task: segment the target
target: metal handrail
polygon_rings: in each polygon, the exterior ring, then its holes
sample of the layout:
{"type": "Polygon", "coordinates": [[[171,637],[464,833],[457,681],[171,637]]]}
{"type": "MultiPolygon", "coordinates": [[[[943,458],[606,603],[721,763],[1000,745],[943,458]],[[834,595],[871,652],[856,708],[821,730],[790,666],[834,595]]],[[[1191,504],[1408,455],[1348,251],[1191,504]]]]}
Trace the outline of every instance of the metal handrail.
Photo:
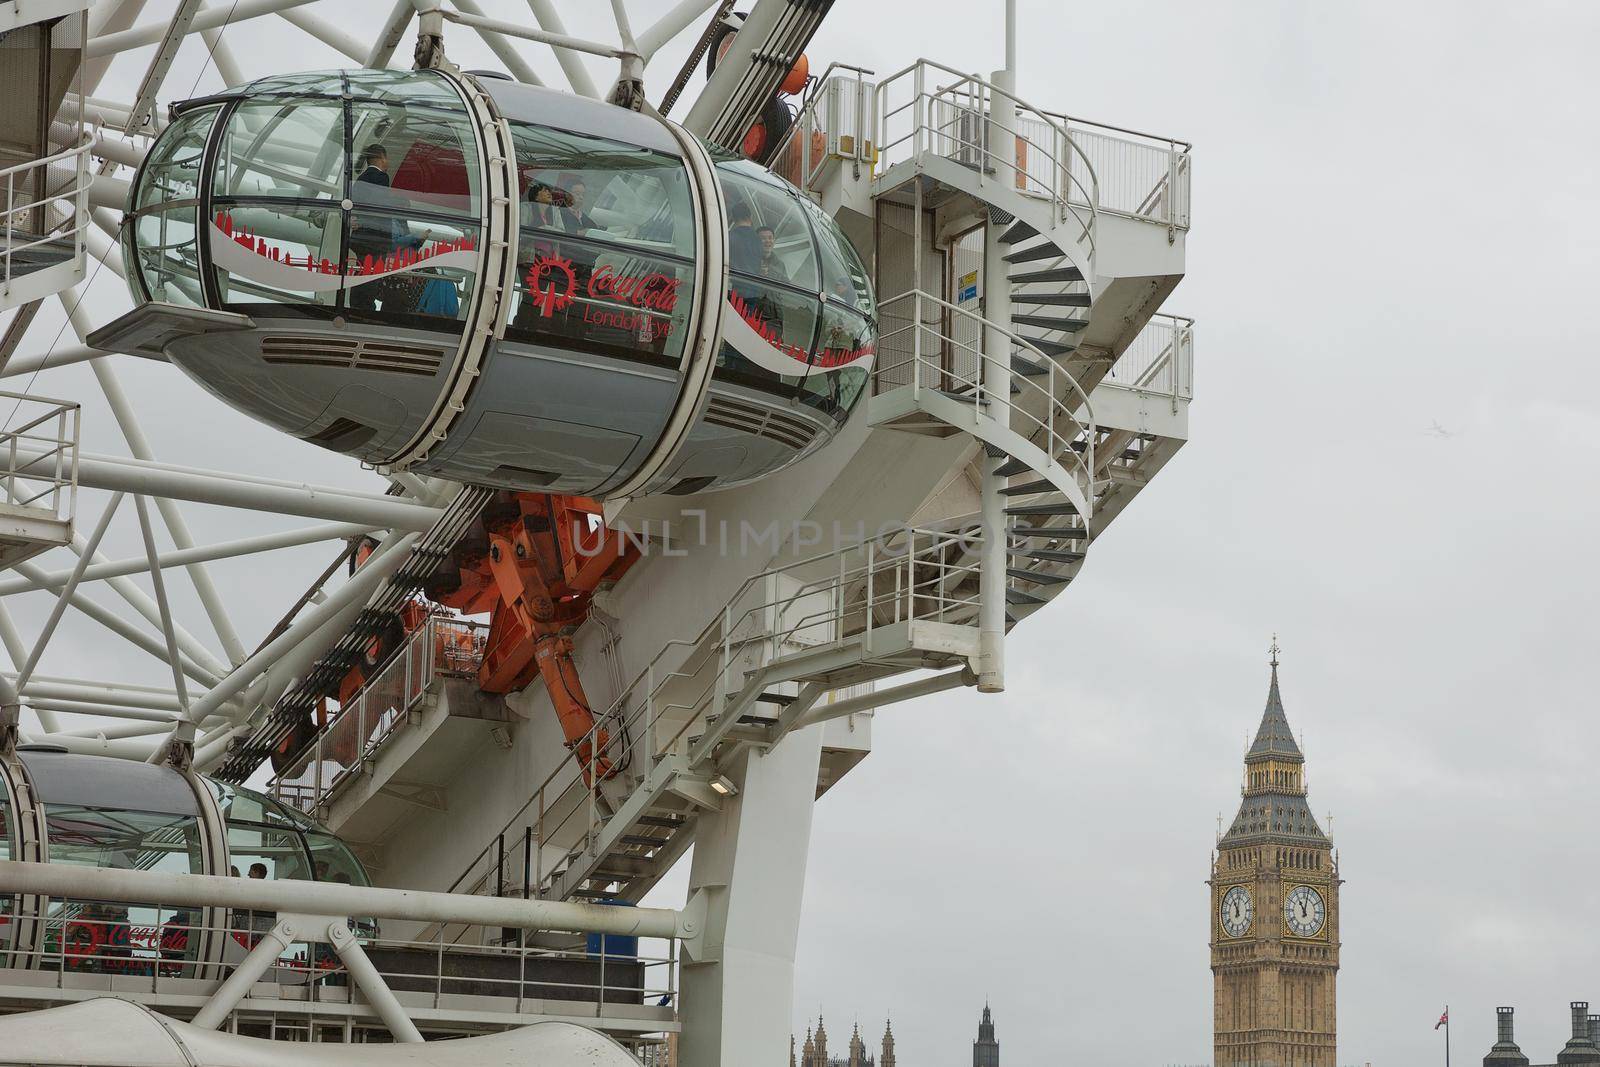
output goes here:
{"type": "Polygon", "coordinates": [[[1124,351],[1101,382],[1104,386],[1171,396],[1174,401],[1192,399],[1193,318],[1158,312],[1145,326],[1124,351]]]}
{"type": "MultiPolygon", "coordinates": [[[[677,938],[657,938],[661,954],[614,950],[609,943],[619,935],[601,936],[593,952],[582,935],[568,935],[565,947],[521,937],[503,940],[503,929],[462,920],[479,934],[475,942],[446,942],[441,932],[461,922],[442,924],[429,939],[383,936],[370,915],[327,915],[330,920],[344,919],[367,954],[398,950],[410,966],[373,968],[385,984],[403,993],[430,995],[435,1009],[443,1007],[442,998],[468,985],[473,997],[497,997],[519,1014],[538,1010],[527,1002],[548,1000],[590,1004],[599,1016],[611,1005],[661,1005],[676,1017],[679,947],[677,938]],[[478,961],[495,958],[517,960],[515,973],[496,974],[446,965],[464,955],[478,961]],[[528,972],[546,961],[589,964],[587,971],[569,968],[542,978],[528,972]]],[[[276,916],[274,912],[218,908],[218,921],[205,922],[205,908],[166,904],[136,905],[103,914],[89,913],[86,901],[54,897],[55,912],[42,918],[47,934],[37,947],[14,947],[11,969],[45,979],[31,983],[34,998],[47,999],[71,985],[68,975],[112,975],[126,987],[156,998],[170,996],[186,1002],[197,994],[193,981],[215,962],[197,955],[198,946],[221,944],[221,955],[235,963],[257,944],[276,916]]],[[[305,990],[295,1001],[297,1012],[315,1011],[322,1002],[343,1015],[350,1010],[346,967],[312,934],[289,944],[258,981],[305,990]]]]}
{"type": "Polygon", "coordinates": [[[42,405],[43,413],[29,416],[20,426],[0,428],[0,453],[4,458],[4,469],[0,471],[0,503],[10,507],[49,510],[55,519],[69,522],[75,514],[77,498],[81,409],[77,403],[37,396],[0,392],[0,404],[11,401],[13,415],[25,408],[36,410],[42,405]]]}
{"type": "Polygon", "coordinates": [[[1034,444],[1043,435],[1042,449],[1054,463],[1068,466],[1087,506],[1093,499],[1094,447],[1097,431],[1089,395],[1069,372],[1025,337],[988,320],[974,312],[920,290],[912,290],[880,302],[880,309],[911,299],[915,304],[908,323],[880,336],[873,373],[874,393],[910,386],[915,392],[927,387],[971,403],[977,413],[1014,429],[1012,415],[1033,428],[1022,435],[1034,444]],[[1014,374],[1011,369],[1012,348],[996,355],[977,345],[955,339],[924,320],[921,311],[924,300],[946,314],[961,316],[980,327],[980,339],[990,329],[1004,336],[1046,369],[1042,386],[1035,376],[1014,374]],[[968,376],[940,359],[947,347],[961,350],[975,358],[974,371],[968,376]],[[915,331],[911,352],[897,362],[891,362],[889,339],[909,330],[915,331]],[[923,351],[921,338],[928,333],[941,344],[931,353],[923,351]],[[911,381],[893,381],[894,372],[911,366],[911,381]],[[1018,387],[1019,393],[992,386],[995,379],[1018,387]],[[1042,402],[1043,416],[1031,409],[1025,401],[1042,402]],[[932,383],[923,381],[924,367],[937,376],[932,383]],[[1000,419],[994,408],[1007,408],[1007,418],[1000,419]]]}
{"type": "Polygon", "coordinates": [[[425,621],[287,764],[289,769],[273,778],[268,790],[274,797],[312,815],[318,814],[329,799],[348,781],[360,775],[378,751],[405,723],[407,714],[422,700],[437,676],[476,674],[477,660],[468,654],[459,665],[446,662],[456,646],[440,639],[454,634],[467,636],[479,660],[488,625],[474,621],[435,615],[425,621]],[[344,747],[339,733],[350,732],[351,763],[340,760],[344,747]],[[325,764],[339,763],[338,769],[325,779],[325,764]],[[312,782],[296,781],[308,772],[312,782]]]}
{"type": "Polygon", "coordinates": [[[3,220],[4,240],[0,248],[0,293],[7,293],[13,278],[13,257],[15,253],[56,242],[63,237],[59,227],[40,227],[49,231],[34,239],[15,243],[18,228],[14,216],[27,212],[43,210],[53,204],[70,202],[72,215],[71,224],[75,260],[84,256],[87,240],[87,229],[90,223],[87,197],[91,179],[87,162],[97,136],[93,131],[85,131],[75,145],[48,156],[14,165],[0,171],[5,188],[5,201],[0,216],[3,220]],[[75,177],[70,187],[52,192],[48,189],[19,204],[17,200],[17,180],[27,172],[43,168],[47,179],[50,167],[68,160],[75,162],[75,177]]]}
{"type": "MultiPolygon", "coordinates": [[[[804,190],[810,190],[810,183],[821,164],[821,159],[812,161],[813,133],[821,133],[827,138],[831,133],[820,121],[820,108],[837,90],[837,86],[854,83],[856,96],[855,141],[849,158],[871,164],[875,157],[876,133],[868,134],[870,111],[862,107],[868,91],[877,88],[865,78],[874,74],[872,70],[836,61],[830,63],[814,84],[818,87],[806,97],[799,113],[770,156],[772,162],[769,168],[783,176],[787,175],[786,160],[798,137],[801,157],[794,184],[804,190]],[[828,77],[836,70],[851,71],[855,76],[832,79],[828,77]]],[[[829,155],[825,148],[822,159],[829,155]]]]}
{"type": "MultiPolygon", "coordinates": [[[[627,755],[616,750],[638,736],[650,761],[681,747],[691,729],[740,687],[729,684],[736,673],[765,665],[749,663],[745,654],[768,654],[767,665],[782,655],[785,644],[805,636],[808,649],[858,636],[869,646],[880,613],[894,623],[927,618],[963,618],[976,611],[976,598],[954,592],[963,576],[976,578],[978,565],[968,552],[956,564],[944,563],[942,555],[971,545],[973,533],[906,528],[897,535],[906,541],[902,553],[874,541],[772,567],[747,579],[693,640],[669,640],[623,690],[587,734],[570,746],[616,759],[627,755]],[[744,603],[778,578],[826,567],[826,575],[803,582],[789,594],[744,603]],[[709,669],[711,676],[683,699],[667,699],[668,687],[693,682],[709,669]],[[664,742],[657,731],[661,720],[679,712],[684,719],[664,742]],[[688,648],[682,662],[669,667],[668,657],[688,648]]],[[[589,824],[568,849],[568,856],[587,846],[604,820],[598,813],[599,776],[582,771],[573,761],[562,761],[466,866],[447,891],[482,893],[493,883],[497,892],[505,890],[507,864],[515,864],[517,846],[522,847],[522,893],[542,895],[553,872],[544,870],[542,849],[583,816],[589,824]],[[547,812],[568,808],[553,824],[546,821],[547,812]],[[512,832],[522,823],[528,824],[520,837],[512,832]]]]}
{"type": "Polygon", "coordinates": [[[922,135],[926,130],[1013,172],[1022,181],[1024,192],[1028,182],[1038,180],[1015,159],[994,152],[987,143],[989,126],[1040,152],[1053,177],[1046,190],[1060,218],[1075,217],[1082,227],[1079,240],[1087,242],[1091,261],[1095,253],[1099,204],[1099,179],[1091,159],[1052,114],[972,73],[966,73],[928,59],[920,59],[878,84],[877,135],[880,162],[886,160],[889,149],[912,139],[916,155],[924,149],[922,135]],[[942,99],[950,101],[958,111],[979,115],[986,127],[976,142],[942,128],[924,113],[923,102],[931,104],[942,99]],[[999,123],[989,103],[998,95],[1014,104],[1019,117],[1030,116],[1046,125],[1062,147],[1039,145],[1026,131],[999,123]],[[887,96],[891,85],[910,74],[915,82],[911,101],[889,108],[887,96]],[[908,109],[914,109],[912,129],[902,137],[887,140],[888,121],[908,109]],[[930,68],[953,76],[959,80],[930,92],[925,87],[925,71],[930,68]],[[1081,160],[1089,181],[1087,185],[1067,162],[1074,156],[1081,160]],[[1087,217],[1081,214],[1069,191],[1075,187],[1083,196],[1087,217]],[[966,103],[958,102],[964,94],[966,103]]]}

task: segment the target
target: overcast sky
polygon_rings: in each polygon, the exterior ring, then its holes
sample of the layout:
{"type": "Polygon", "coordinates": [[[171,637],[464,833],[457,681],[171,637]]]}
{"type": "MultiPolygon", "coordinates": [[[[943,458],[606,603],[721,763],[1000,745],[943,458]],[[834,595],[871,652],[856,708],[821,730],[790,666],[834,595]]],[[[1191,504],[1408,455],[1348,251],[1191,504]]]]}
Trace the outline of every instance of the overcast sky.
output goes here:
{"type": "MultiPolygon", "coordinates": [[[[906,1066],[966,1064],[984,998],[992,1003],[1006,1063],[1199,1064],[1211,1059],[1207,871],[1218,818],[1237,808],[1240,760],[1266,696],[1266,644],[1281,635],[1285,707],[1306,748],[1314,811],[1331,813],[1344,876],[1339,1063],[1416,1064],[1441,1057],[1434,1019],[1451,1004],[1457,1057],[1478,1058],[1492,1041],[1494,1005],[1516,1004],[1522,1046],[1535,1062],[1550,1062],[1565,1036],[1568,1000],[1600,1000],[1600,892],[1593,681],[1600,383],[1591,311],[1600,249],[1593,132],[1600,7],[1583,4],[1054,2],[1023,3],[1020,94],[1050,109],[1183,138],[1196,144],[1189,274],[1166,308],[1198,318],[1193,440],[1102,538],[1073,589],[1013,634],[1005,695],[949,694],[886,710],[875,722],[875,753],[818,804],[797,980],[796,1029],[823,1009],[839,1047],[858,1017],[874,1046],[890,1013],[906,1066]]],[[[162,459],[340,484],[373,484],[370,474],[227,413],[168,367],[118,359],[162,459]]],[[[811,50],[814,70],[834,59],[895,71],[920,54],[975,71],[1001,64],[998,5],[841,0],[811,50]]],[[[270,573],[246,563],[218,566],[250,647],[331,552],[326,546],[286,553],[270,573]]],[[[163,680],[91,626],[71,621],[41,672],[72,673],[87,658],[111,675],[163,680]]],[[[229,34],[254,72],[336,65],[332,52],[275,52],[274,42],[303,41],[261,21],[229,34]]],[[[297,524],[191,509],[199,541],[297,524]]],[[[93,388],[83,367],[41,374],[35,391],[86,398],[93,388]]],[[[366,35],[388,0],[351,0],[335,21],[366,35]]],[[[84,447],[121,452],[104,411],[89,403],[84,447]]],[[[169,86],[217,86],[191,45],[169,86]]],[[[102,276],[91,317],[106,322],[127,300],[102,276]]],[[[46,348],[61,318],[50,308],[22,351],[46,348]]],[[[140,551],[126,522],[107,541],[111,556],[140,551]]],[[[30,635],[46,603],[35,597],[13,606],[30,635]]],[[[119,65],[108,88],[137,81],[144,58],[119,65]]],[[[521,4],[496,0],[488,12],[516,18],[521,4]]],[[[658,90],[676,64],[665,59],[650,74],[658,90]]]]}

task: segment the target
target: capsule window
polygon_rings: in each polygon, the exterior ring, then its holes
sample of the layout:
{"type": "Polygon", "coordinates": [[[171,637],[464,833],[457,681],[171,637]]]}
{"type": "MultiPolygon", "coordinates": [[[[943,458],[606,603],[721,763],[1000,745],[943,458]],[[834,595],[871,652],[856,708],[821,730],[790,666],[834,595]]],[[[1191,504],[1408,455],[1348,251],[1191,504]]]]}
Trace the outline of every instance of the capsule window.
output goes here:
{"type": "Polygon", "coordinates": [[[309,880],[311,869],[301,835],[293,830],[257,825],[229,822],[227,828],[229,856],[229,872],[230,876],[270,880],[309,880]]]}
{"type": "Polygon", "coordinates": [[[818,207],[808,200],[803,202],[807,211],[811,214],[819,246],[824,298],[853,308],[869,318],[875,318],[876,311],[872,288],[866,269],[854,249],[835,223],[818,207]]]}
{"type": "Polygon", "coordinates": [[[349,197],[355,203],[414,217],[450,215],[475,219],[479,217],[482,180],[471,126],[464,115],[434,108],[358,102],[351,105],[351,149],[354,154],[349,197]]]}
{"type": "Polygon", "coordinates": [[[220,139],[212,186],[214,197],[235,197],[337,200],[344,198],[346,164],[344,107],[339,101],[308,98],[292,98],[283,100],[247,101],[234,108],[220,139]]]}
{"type": "Polygon", "coordinates": [[[619,245],[658,255],[692,259],[696,253],[692,211],[685,166],[679,158],[638,146],[568,131],[513,122],[511,129],[518,173],[520,226],[524,229],[557,232],[597,242],[619,245]]]}
{"type": "Polygon", "coordinates": [[[132,212],[123,229],[123,259],[130,280],[143,298],[184,305],[203,306],[197,248],[197,203],[201,188],[200,169],[205,143],[220,108],[208,107],[185,112],[164,132],[140,171],[132,212]]]}
{"type": "Polygon", "coordinates": [[[318,881],[367,886],[369,882],[364,868],[347,846],[338,838],[323,832],[309,832],[305,835],[312,859],[312,876],[318,881]]]}
{"type": "Polygon", "coordinates": [[[737,274],[758,278],[774,284],[796,287],[810,293],[817,292],[817,272],[815,248],[800,201],[786,190],[719,169],[728,215],[728,250],[730,270],[737,274]]]}
{"type": "MultiPolygon", "coordinates": [[[[198,950],[197,914],[186,908],[96,901],[51,899],[46,926],[46,955],[57,957],[63,970],[145,976],[182,974],[198,950]]],[[[93,867],[175,873],[204,873],[204,859],[200,825],[195,816],[46,804],[49,862],[93,867]]]]}
{"type": "Polygon", "coordinates": [[[528,124],[512,125],[519,178],[519,228],[514,298],[507,303],[509,339],[676,366],[681,360],[694,281],[694,234],[686,173],[681,159],[632,145],[528,124]]]}

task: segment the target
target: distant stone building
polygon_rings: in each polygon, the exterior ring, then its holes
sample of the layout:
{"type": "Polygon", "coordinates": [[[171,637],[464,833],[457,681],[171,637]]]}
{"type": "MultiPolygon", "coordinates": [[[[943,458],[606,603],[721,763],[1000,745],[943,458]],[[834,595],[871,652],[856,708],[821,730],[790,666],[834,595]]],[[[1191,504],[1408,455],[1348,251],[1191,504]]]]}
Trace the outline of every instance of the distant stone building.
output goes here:
{"type": "MultiPolygon", "coordinates": [[[[1588,1014],[1588,1002],[1579,1001],[1570,1003],[1571,1037],[1556,1057],[1554,1067],[1600,1067],[1600,1014],[1588,1014]]],[[[1500,1006],[1497,1010],[1497,1041],[1483,1060],[1484,1067],[1529,1067],[1530,1061],[1515,1042],[1513,1024],[1514,1008],[1500,1006]]]]}
{"type": "Polygon", "coordinates": [[[995,1036],[995,1029],[990,1008],[986,1002],[979,1023],[978,1036],[973,1045],[973,1067],[999,1067],[999,1044],[995,1036]]]}
{"type": "Polygon", "coordinates": [[[887,1022],[881,1045],[881,1056],[876,1058],[868,1054],[857,1024],[853,1029],[846,1056],[829,1055],[828,1037],[823,1019],[820,1015],[814,1030],[809,1027],[797,1058],[794,1039],[791,1035],[791,1052],[790,1067],[896,1067],[895,1044],[891,1025],[887,1022]]]}
{"type": "Polygon", "coordinates": [[[1217,1067],[1335,1067],[1337,1037],[1336,978],[1340,963],[1339,893],[1342,883],[1330,838],[1321,830],[1308,804],[1303,755],[1289,727],[1279,691],[1277,643],[1271,649],[1271,677],[1266,706],[1257,734],[1245,757],[1242,803],[1229,830],[1218,840],[1211,878],[1211,961],[1214,978],[1214,1062],[1217,1067]]]}

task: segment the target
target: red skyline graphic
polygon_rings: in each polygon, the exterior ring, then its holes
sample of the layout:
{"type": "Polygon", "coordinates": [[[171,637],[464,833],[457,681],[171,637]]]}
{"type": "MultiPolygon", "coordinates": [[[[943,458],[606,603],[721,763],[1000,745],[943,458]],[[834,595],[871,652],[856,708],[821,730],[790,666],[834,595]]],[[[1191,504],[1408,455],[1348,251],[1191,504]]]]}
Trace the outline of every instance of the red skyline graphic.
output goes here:
{"type": "Polygon", "coordinates": [[[401,249],[385,257],[364,256],[361,261],[341,270],[340,265],[325,257],[319,260],[308,252],[302,260],[243,226],[236,226],[232,214],[219,210],[214,221],[217,228],[236,244],[261,257],[295,268],[326,275],[371,276],[404,269],[440,255],[458,251],[475,251],[475,237],[467,236],[455,239],[434,241],[418,249],[401,249]]]}

